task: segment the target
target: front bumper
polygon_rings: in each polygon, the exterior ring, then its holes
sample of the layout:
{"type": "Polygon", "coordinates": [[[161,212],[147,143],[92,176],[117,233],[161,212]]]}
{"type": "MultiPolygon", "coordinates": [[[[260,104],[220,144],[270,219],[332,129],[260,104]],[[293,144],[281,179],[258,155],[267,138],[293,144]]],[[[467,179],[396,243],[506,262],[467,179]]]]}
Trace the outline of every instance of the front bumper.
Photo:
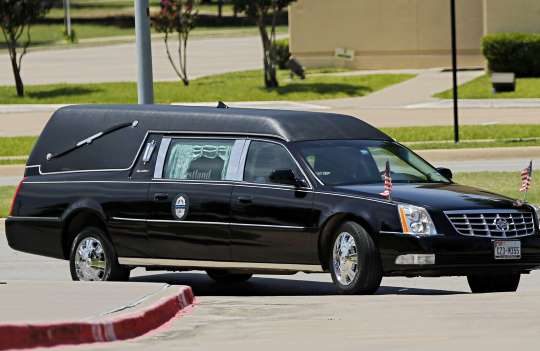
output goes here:
{"type": "Polygon", "coordinates": [[[495,260],[494,255],[494,246],[493,241],[499,239],[476,237],[468,237],[460,235],[440,235],[428,237],[419,237],[411,235],[381,233],[378,237],[378,244],[383,265],[384,274],[388,276],[459,276],[477,273],[502,271],[509,272],[527,272],[540,268],[540,234],[515,239],[509,238],[505,240],[521,240],[522,259],[504,260],[495,260]],[[396,258],[403,255],[435,255],[435,264],[396,264],[396,258]]]}

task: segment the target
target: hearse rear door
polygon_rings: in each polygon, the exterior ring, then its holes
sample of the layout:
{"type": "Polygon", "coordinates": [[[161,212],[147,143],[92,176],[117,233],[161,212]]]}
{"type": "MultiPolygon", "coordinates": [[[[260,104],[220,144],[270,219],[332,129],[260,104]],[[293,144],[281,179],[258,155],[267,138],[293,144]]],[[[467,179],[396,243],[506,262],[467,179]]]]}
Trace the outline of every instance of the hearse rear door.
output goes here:
{"type": "Polygon", "coordinates": [[[165,136],[161,144],[149,193],[150,211],[148,222],[148,235],[154,257],[175,260],[195,260],[226,261],[230,260],[230,221],[232,184],[245,140],[223,137],[173,137],[165,136]]]}

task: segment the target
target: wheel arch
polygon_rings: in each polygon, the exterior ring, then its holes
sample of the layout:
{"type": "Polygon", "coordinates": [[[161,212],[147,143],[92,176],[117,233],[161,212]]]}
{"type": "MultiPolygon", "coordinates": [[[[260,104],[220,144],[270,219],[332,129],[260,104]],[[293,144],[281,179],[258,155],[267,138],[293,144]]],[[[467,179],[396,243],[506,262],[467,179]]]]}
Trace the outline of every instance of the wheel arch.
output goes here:
{"type": "Polygon", "coordinates": [[[62,246],[64,259],[69,259],[72,242],[76,235],[84,228],[90,226],[98,227],[104,231],[107,236],[109,235],[106,224],[106,216],[101,206],[97,202],[90,200],[81,200],[70,206],[64,213],[62,217],[63,226],[62,233],[62,246]]]}
{"type": "Polygon", "coordinates": [[[330,255],[331,240],[339,226],[346,222],[350,221],[355,222],[363,227],[372,238],[375,232],[372,225],[363,217],[357,214],[346,212],[341,213],[337,213],[328,218],[321,227],[322,229],[319,234],[318,245],[319,259],[322,267],[326,270],[329,268],[328,263],[329,253],[330,255]]]}

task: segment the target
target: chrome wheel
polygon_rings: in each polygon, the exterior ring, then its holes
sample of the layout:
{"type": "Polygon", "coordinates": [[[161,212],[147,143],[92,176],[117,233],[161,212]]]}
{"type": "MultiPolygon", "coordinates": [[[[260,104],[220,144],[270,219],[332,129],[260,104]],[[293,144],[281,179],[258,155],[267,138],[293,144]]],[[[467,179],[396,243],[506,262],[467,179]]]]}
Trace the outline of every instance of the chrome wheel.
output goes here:
{"type": "Polygon", "coordinates": [[[359,270],[358,267],[358,252],[355,240],[352,235],[346,232],[344,232],[339,234],[334,243],[333,254],[333,263],[335,275],[340,284],[347,286],[354,282],[359,270]]]}
{"type": "Polygon", "coordinates": [[[106,280],[106,272],[107,264],[106,255],[101,241],[93,237],[85,237],[77,246],[74,263],[77,276],[81,281],[102,281],[106,280]]]}

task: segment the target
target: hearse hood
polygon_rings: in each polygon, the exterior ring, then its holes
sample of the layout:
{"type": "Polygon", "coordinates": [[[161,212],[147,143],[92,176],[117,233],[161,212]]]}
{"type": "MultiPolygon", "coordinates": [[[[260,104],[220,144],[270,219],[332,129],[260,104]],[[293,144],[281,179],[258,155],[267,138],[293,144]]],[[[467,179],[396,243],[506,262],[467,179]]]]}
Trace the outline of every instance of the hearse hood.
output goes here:
{"type": "MultiPolygon", "coordinates": [[[[515,208],[515,201],[507,197],[471,187],[454,184],[393,184],[392,200],[424,207],[434,210],[441,210],[445,211],[450,210],[477,209],[510,209],[515,208]]],[[[334,187],[334,191],[345,194],[366,196],[383,199],[380,194],[383,190],[382,184],[377,185],[358,185],[338,186],[334,187]]]]}

